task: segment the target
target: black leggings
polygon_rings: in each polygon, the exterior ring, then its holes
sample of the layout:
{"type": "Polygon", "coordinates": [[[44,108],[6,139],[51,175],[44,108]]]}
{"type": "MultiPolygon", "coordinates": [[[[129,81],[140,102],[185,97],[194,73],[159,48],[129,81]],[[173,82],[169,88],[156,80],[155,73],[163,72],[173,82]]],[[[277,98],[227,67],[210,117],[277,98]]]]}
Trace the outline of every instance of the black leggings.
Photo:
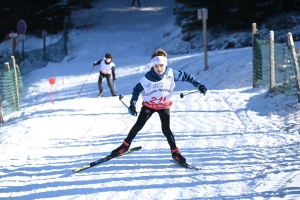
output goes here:
{"type": "Polygon", "coordinates": [[[166,109],[154,110],[147,107],[143,106],[136,122],[132,128],[131,129],[126,139],[125,140],[130,143],[132,142],[132,141],[140,130],[141,130],[147,121],[152,115],[156,111],[159,115],[161,121],[161,125],[162,131],[165,136],[166,137],[171,149],[171,150],[177,147],[176,146],[176,145],[174,136],[170,128],[170,109],[168,108],[166,109]]]}
{"type": "Polygon", "coordinates": [[[103,89],[102,82],[105,77],[107,79],[107,83],[111,92],[112,95],[115,96],[116,96],[116,92],[113,84],[111,78],[111,74],[105,74],[100,72],[100,74],[98,80],[98,85],[100,94],[103,94],[103,89]]]}

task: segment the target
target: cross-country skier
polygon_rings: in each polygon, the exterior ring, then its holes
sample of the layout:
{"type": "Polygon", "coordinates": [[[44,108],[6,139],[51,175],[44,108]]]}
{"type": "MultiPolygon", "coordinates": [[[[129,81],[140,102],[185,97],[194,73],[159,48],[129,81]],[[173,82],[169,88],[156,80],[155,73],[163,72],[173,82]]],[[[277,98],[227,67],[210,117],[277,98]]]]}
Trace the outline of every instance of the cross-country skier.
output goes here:
{"type": "Polygon", "coordinates": [[[167,67],[167,62],[168,54],[164,50],[160,49],[155,51],[151,57],[151,62],[152,66],[151,68],[133,89],[132,97],[130,101],[130,105],[127,112],[132,115],[137,115],[136,108],[136,103],[141,92],[143,92],[143,99],[141,111],[136,122],[123,142],[120,146],[111,152],[111,156],[116,156],[125,152],[128,151],[132,141],[140,130],[141,130],[147,121],[152,115],[153,113],[158,112],[161,122],[162,131],[167,140],[171,150],[172,158],[178,162],[185,163],[186,159],[181,154],[178,147],[176,145],[174,136],[170,128],[170,108],[173,104],[171,99],[173,90],[175,86],[175,81],[188,82],[199,89],[200,93],[206,95],[207,88],[203,85],[192,75],[180,70],[180,71],[167,67]]]}
{"type": "Polygon", "coordinates": [[[112,96],[117,96],[114,86],[116,84],[115,65],[112,61],[112,53],[108,53],[110,52],[106,53],[105,58],[102,59],[98,61],[94,62],[93,66],[99,65],[100,63],[99,77],[98,81],[99,93],[98,97],[102,97],[104,96],[102,82],[105,77],[107,80],[108,85],[111,92],[112,96]],[[111,76],[112,75],[113,82],[112,84],[111,76]]]}

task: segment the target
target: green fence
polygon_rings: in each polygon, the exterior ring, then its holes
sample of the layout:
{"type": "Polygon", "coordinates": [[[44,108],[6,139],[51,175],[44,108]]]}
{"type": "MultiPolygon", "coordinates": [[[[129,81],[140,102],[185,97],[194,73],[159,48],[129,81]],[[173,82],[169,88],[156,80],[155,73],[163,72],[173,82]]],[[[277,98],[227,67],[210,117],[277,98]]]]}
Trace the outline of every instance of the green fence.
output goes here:
{"type": "Polygon", "coordinates": [[[257,84],[257,86],[263,86],[267,87],[272,91],[283,93],[287,95],[299,96],[299,88],[297,84],[298,79],[297,72],[299,64],[298,64],[300,53],[300,48],[298,47],[292,46],[289,42],[285,43],[278,43],[271,40],[261,40],[259,34],[253,34],[253,77],[257,84]],[[293,54],[293,50],[296,52],[293,54]]]}
{"type": "Polygon", "coordinates": [[[0,95],[1,115],[0,117],[3,119],[3,116],[8,115],[16,111],[20,111],[20,93],[23,87],[22,79],[20,71],[18,66],[16,64],[15,67],[5,72],[0,72],[0,95]]]}

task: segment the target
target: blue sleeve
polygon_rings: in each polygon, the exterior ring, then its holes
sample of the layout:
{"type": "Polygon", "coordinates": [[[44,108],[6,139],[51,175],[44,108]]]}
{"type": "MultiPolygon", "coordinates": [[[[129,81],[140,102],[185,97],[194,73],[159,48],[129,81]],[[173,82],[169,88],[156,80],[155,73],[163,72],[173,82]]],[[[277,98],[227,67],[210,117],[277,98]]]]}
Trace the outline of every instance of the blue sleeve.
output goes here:
{"type": "Polygon", "coordinates": [[[175,81],[188,82],[192,84],[193,86],[197,87],[198,84],[201,84],[200,81],[191,74],[189,73],[187,73],[181,70],[174,70],[173,68],[174,79],[175,81]]]}
{"type": "Polygon", "coordinates": [[[99,65],[103,59],[102,59],[98,61],[97,60],[96,65],[99,65]]]}
{"type": "Polygon", "coordinates": [[[136,103],[138,99],[139,95],[144,89],[141,84],[140,82],[133,88],[132,97],[130,101],[130,105],[136,106],[136,103]]]}

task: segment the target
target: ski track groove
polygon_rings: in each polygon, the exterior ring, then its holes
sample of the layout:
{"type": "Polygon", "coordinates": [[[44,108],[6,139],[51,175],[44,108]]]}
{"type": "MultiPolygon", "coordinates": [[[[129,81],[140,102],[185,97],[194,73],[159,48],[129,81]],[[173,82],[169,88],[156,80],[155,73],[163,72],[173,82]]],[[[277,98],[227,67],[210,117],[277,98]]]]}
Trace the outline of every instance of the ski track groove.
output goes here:
{"type": "MultiPolygon", "coordinates": [[[[267,132],[252,130],[247,130],[247,123],[252,123],[251,118],[246,111],[235,111],[228,98],[221,93],[210,92],[210,96],[198,103],[198,97],[190,95],[182,99],[176,101],[187,101],[194,106],[190,109],[179,102],[175,104],[171,114],[171,126],[177,142],[191,165],[203,168],[200,172],[192,172],[168,162],[171,156],[166,140],[157,123],[158,115],[154,114],[149,120],[143,129],[139,132],[132,145],[144,147],[141,151],[110,161],[106,164],[97,166],[75,175],[70,174],[71,170],[107,155],[111,150],[119,145],[126,136],[130,128],[135,122],[137,118],[126,114],[126,108],[118,104],[108,109],[100,107],[70,115],[69,120],[76,122],[79,116],[88,114],[82,129],[74,123],[72,135],[61,135],[59,130],[53,131],[56,136],[48,140],[48,147],[39,149],[44,143],[38,144],[23,155],[3,161],[3,165],[0,169],[1,177],[0,190],[2,197],[25,197],[36,198],[40,195],[54,189],[59,191],[72,190],[76,193],[76,188],[86,187],[88,193],[97,188],[98,192],[104,192],[104,190],[114,190],[114,185],[122,185],[121,191],[127,187],[132,189],[143,184],[147,179],[147,185],[142,186],[150,190],[160,186],[158,182],[177,188],[184,184],[188,190],[197,190],[201,188],[209,188],[211,194],[225,199],[230,197],[223,196],[222,189],[231,185],[240,184],[242,188],[250,188],[251,192],[244,196],[257,196],[260,189],[264,192],[261,196],[268,196],[270,192],[279,195],[285,194],[284,187],[290,180],[299,175],[300,171],[292,171],[288,169],[292,164],[300,166],[299,154],[295,153],[296,147],[293,147],[293,143],[286,143],[284,147],[270,144],[270,148],[261,147],[256,144],[249,143],[248,139],[252,135],[265,140],[272,138],[277,141],[285,141],[285,134],[280,131],[267,132]],[[32,155],[26,156],[36,149],[43,151],[46,156],[51,152],[51,156],[36,158],[32,155]],[[100,125],[108,124],[110,128],[96,130],[89,127],[96,122],[100,125]],[[83,151],[70,154],[64,153],[59,149],[75,149],[84,147],[83,151]],[[113,114],[119,123],[112,126],[105,114],[113,114]],[[275,183],[276,189],[270,190],[262,186],[269,181],[275,183]],[[22,190],[24,186],[36,188],[36,191],[22,190]],[[132,180],[131,184],[124,182],[124,178],[132,180]],[[89,175],[98,177],[98,179],[90,180],[89,175]],[[211,100],[215,102],[216,108],[210,105],[211,100]],[[187,143],[194,146],[186,150],[187,143]],[[114,126],[118,126],[118,132],[114,131],[114,126]],[[67,185],[75,181],[72,187],[67,185]],[[118,119],[127,117],[126,121],[118,119]],[[172,175],[167,171],[174,171],[172,175]],[[88,182],[90,186],[83,186],[88,182]],[[83,130],[86,134],[80,135],[83,130]],[[157,171],[160,175],[155,175],[157,171]]],[[[112,100],[111,98],[101,99],[101,103],[112,100]]],[[[53,127],[66,122],[62,121],[57,124],[53,123],[53,127]]],[[[37,134],[30,137],[39,137],[37,134]]],[[[95,98],[90,102],[96,102],[95,98]]],[[[1,143],[6,146],[10,144],[1,143]]],[[[52,117],[46,113],[47,117],[52,117]]]]}

